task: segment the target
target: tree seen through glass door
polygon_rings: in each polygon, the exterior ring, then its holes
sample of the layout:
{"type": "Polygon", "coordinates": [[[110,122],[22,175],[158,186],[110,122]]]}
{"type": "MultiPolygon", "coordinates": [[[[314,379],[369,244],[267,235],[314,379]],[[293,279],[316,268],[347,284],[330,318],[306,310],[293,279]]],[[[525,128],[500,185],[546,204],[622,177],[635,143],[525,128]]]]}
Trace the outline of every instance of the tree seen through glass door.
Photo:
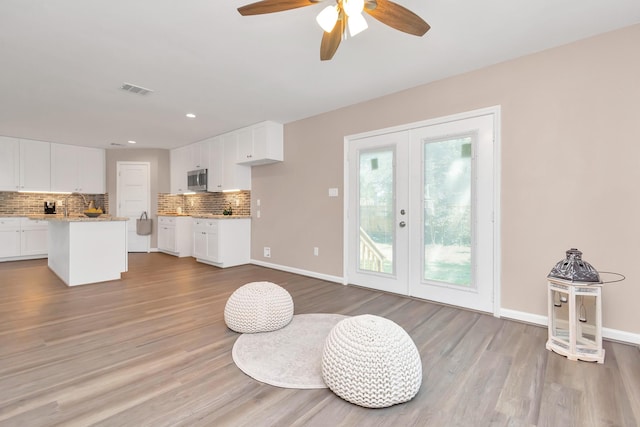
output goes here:
{"type": "Polygon", "coordinates": [[[457,138],[425,142],[423,151],[424,179],[424,253],[423,280],[443,282],[464,286],[471,286],[472,282],[472,230],[471,220],[472,216],[472,164],[471,160],[472,136],[466,136],[457,138]]]}

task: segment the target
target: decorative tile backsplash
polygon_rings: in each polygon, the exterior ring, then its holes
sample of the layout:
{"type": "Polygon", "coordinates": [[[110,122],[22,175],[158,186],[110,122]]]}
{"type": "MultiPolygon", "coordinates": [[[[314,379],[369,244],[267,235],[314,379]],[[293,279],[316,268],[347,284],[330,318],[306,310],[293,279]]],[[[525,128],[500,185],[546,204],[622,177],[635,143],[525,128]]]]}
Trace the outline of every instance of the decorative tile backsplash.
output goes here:
{"type": "Polygon", "coordinates": [[[182,210],[182,213],[187,215],[208,214],[221,215],[225,209],[231,208],[234,215],[245,215],[250,216],[251,200],[251,191],[240,191],[229,193],[198,193],[190,195],[176,195],[159,193],[158,198],[158,207],[157,211],[166,213],[173,212],[177,212],[179,206],[182,210]]]}
{"type": "MultiPolygon", "coordinates": [[[[230,193],[198,193],[191,195],[175,195],[162,193],[158,194],[158,206],[151,209],[152,214],[159,212],[176,212],[180,206],[183,213],[188,215],[203,214],[221,215],[225,209],[231,208],[234,215],[245,215],[250,216],[251,198],[250,190],[230,193]]],[[[102,207],[105,213],[115,215],[115,211],[109,212],[109,199],[108,194],[85,195],[74,194],[36,193],[0,192],[0,215],[28,215],[44,213],[44,202],[49,201],[56,202],[56,211],[60,214],[64,211],[59,201],[68,200],[70,213],[82,213],[93,199],[96,207],[102,207]]]]}
{"type": "Polygon", "coordinates": [[[93,200],[96,207],[102,207],[105,213],[109,213],[108,194],[85,195],[73,194],[37,193],[0,192],[0,215],[21,215],[44,214],[44,202],[49,201],[56,202],[56,213],[63,213],[63,207],[57,202],[68,200],[70,213],[81,213],[87,208],[89,203],[93,200]]]}

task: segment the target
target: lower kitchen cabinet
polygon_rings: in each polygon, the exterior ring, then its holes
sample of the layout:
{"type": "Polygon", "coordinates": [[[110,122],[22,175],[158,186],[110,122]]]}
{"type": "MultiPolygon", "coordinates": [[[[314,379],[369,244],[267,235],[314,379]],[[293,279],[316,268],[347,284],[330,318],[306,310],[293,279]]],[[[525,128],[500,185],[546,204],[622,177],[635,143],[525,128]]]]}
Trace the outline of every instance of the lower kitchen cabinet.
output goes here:
{"type": "Polygon", "coordinates": [[[187,216],[175,217],[177,216],[158,216],[158,250],[168,254],[180,257],[192,256],[192,218],[187,216]]]}
{"type": "Polygon", "coordinates": [[[250,218],[227,218],[221,219],[193,218],[193,255],[197,261],[224,268],[239,265],[250,263],[250,245],[251,223],[250,218]]]}
{"type": "Polygon", "coordinates": [[[25,259],[46,258],[48,253],[48,221],[32,220],[22,217],[0,217],[0,261],[7,261],[25,259]]]}

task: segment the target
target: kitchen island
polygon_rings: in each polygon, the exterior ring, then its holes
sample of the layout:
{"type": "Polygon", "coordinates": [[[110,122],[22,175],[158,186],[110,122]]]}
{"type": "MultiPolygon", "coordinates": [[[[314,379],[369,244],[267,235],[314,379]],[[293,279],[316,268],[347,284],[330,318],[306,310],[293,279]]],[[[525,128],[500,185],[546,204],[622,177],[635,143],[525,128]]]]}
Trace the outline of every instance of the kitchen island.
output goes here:
{"type": "Polygon", "coordinates": [[[128,271],[127,232],[127,222],[129,218],[104,215],[96,218],[91,218],[84,216],[30,215],[29,219],[40,220],[46,220],[48,224],[48,267],[68,286],[74,286],[120,279],[122,273],[128,271]]]}

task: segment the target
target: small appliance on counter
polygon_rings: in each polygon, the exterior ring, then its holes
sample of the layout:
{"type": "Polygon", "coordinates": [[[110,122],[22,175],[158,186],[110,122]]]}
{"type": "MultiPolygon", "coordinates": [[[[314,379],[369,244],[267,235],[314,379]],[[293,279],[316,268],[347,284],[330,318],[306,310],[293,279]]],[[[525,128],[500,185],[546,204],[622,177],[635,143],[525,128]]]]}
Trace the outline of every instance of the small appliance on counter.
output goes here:
{"type": "Polygon", "coordinates": [[[47,214],[56,214],[56,203],[53,201],[45,201],[44,204],[44,213],[47,214]]]}

